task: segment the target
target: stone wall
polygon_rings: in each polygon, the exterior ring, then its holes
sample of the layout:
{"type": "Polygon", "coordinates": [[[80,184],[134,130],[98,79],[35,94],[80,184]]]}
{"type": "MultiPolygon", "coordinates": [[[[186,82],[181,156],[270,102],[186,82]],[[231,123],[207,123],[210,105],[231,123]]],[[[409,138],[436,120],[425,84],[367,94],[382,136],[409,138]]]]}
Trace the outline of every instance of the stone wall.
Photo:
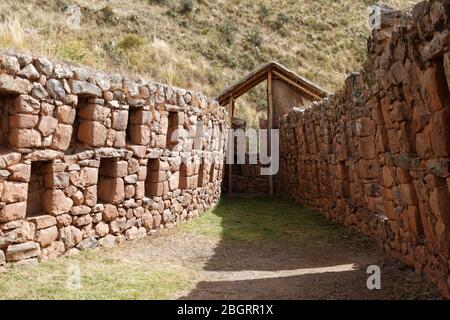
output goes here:
{"type": "Polygon", "coordinates": [[[390,19],[382,19],[382,29],[374,30],[368,41],[368,56],[361,73],[351,75],[341,91],[304,111],[293,110],[281,120],[281,144],[280,177],[282,192],[292,198],[324,213],[328,218],[353,227],[379,240],[386,250],[401,258],[419,273],[424,273],[428,279],[437,284],[443,294],[450,297],[450,103],[449,93],[450,83],[450,0],[436,0],[419,3],[408,13],[391,12],[390,19]]]}
{"type": "Polygon", "coordinates": [[[0,54],[0,103],[1,107],[0,146],[0,267],[6,263],[31,264],[58,256],[69,250],[113,245],[118,242],[140,238],[159,229],[170,228],[180,222],[197,216],[215,204],[219,198],[225,146],[225,110],[216,102],[198,93],[141,80],[134,81],[116,74],[109,75],[86,68],[23,54],[4,52],[0,54]]]}

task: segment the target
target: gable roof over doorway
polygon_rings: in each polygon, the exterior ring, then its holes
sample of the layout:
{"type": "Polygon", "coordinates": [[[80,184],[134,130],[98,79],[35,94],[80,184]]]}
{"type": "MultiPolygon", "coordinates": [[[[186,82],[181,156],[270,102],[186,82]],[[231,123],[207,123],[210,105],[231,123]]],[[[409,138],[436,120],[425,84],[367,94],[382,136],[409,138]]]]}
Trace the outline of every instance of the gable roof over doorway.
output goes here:
{"type": "Polygon", "coordinates": [[[226,89],[216,98],[222,106],[228,104],[231,98],[236,99],[263,81],[267,79],[268,72],[272,70],[272,76],[273,80],[280,80],[288,84],[298,91],[304,96],[312,100],[319,100],[325,98],[329,93],[310,81],[298,75],[284,66],[274,61],[272,61],[258,67],[241,80],[226,89]]]}

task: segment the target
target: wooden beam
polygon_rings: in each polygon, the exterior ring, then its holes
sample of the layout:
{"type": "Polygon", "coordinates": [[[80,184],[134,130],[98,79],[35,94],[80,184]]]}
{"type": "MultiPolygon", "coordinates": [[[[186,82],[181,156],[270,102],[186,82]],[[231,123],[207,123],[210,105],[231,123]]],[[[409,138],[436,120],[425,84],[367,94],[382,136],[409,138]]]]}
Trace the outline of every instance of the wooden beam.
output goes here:
{"type": "MultiPolygon", "coordinates": [[[[268,130],[269,128],[268,135],[268,154],[271,155],[271,139],[270,130],[273,129],[273,98],[272,75],[272,71],[271,69],[268,73],[267,80],[267,94],[268,116],[268,130]]],[[[269,175],[269,191],[270,195],[274,195],[273,182],[273,175],[269,175]]]]}
{"type": "Polygon", "coordinates": [[[231,114],[232,118],[234,118],[235,110],[235,102],[234,97],[231,97],[231,114]]]}
{"type": "MultiPolygon", "coordinates": [[[[232,191],[232,165],[230,162],[228,165],[228,194],[231,195],[232,191]]],[[[233,123],[232,123],[234,115],[234,99],[232,98],[229,103],[230,108],[231,112],[231,117],[230,126],[231,130],[233,127],[233,123]]],[[[232,142],[234,146],[234,141],[229,141],[228,144],[229,146],[232,142]]],[[[231,155],[233,158],[234,160],[234,155],[231,155]]],[[[230,152],[229,150],[226,152],[230,152]]],[[[230,137],[231,136],[227,137],[230,138],[230,137]]]]}

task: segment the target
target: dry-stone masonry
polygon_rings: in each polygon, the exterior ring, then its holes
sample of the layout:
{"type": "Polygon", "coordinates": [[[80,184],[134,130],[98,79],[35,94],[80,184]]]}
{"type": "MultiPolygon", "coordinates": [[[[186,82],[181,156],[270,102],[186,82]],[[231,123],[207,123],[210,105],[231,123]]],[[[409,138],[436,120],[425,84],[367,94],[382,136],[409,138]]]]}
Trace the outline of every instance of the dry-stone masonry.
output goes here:
{"type": "Polygon", "coordinates": [[[195,217],[214,205],[220,195],[220,184],[222,175],[225,143],[225,110],[216,102],[198,93],[143,80],[134,81],[116,74],[107,74],[86,68],[23,54],[3,52],[0,56],[0,265],[16,263],[33,264],[39,261],[54,258],[73,248],[81,249],[112,245],[116,242],[138,239],[155,230],[172,227],[181,221],[195,217]]]}
{"type": "Polygon", "coordinates": [[[450,0],[432,0],[419,3],[410,12],[391,14],[395,19],[382,20],[382,28],[374,31],[368,42],[368,57],[360,74],[352,74],[340,92],[304,111],[292,111],[281,120],[281,177],[283,193],[322,212],[331,219],[354,227],[380,241],[387,250],[398,256],[437,285],[443,294],[450,298],[450,93],[450,0]]]}

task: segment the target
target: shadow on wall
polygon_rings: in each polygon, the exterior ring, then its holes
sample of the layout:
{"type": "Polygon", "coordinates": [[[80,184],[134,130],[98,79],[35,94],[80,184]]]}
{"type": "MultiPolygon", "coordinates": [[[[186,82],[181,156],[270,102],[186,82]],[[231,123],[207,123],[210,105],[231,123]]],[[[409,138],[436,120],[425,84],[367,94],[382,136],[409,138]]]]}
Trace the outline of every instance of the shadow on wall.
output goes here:
{"type": "Polygon", "coordinates": [[[335,224],[326,220],[321,216],[292,202],[268,197],[235,196],[223,198],[212,214],[202,218],[208,220],[198,227],[201,234],[220,236],[220,241],[215,249],[213,257],[207,262],[202,273],[201,280],[192,291],[180,299],[272,299],[333,298],[337,299],[354,298],[363,298],[367,296],[365,265],[374,261],[368,255],[354,254],[352,248],[356,245],[350,239],[346,230],[335,224]]]}

